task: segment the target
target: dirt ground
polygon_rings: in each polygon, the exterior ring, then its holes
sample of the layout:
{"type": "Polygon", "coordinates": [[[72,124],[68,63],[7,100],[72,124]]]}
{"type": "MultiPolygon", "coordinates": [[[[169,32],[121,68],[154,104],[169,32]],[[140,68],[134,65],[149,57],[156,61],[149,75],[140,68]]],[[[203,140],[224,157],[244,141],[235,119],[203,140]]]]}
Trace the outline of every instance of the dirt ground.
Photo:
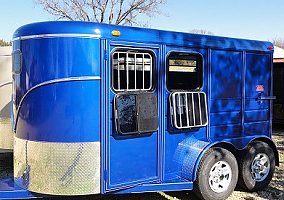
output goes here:
{"type": "MultiPolygon", "coordinates": [[[[251,193],[244,192],[236,190],[227,200],[267,200],[265,199],[274,200],[284,200],[284,140],[284,128],[280,129],[273,132],[273,139],[278,149],[280,157],[280,166],[275,168],[276,170],[273,179],[270,184],[265,190],[257,192],[251,193]]],[[[64,197],[58,198],[50,198],[53,199],[80,199],[87,200],[91,199],[114,200],[166,200],[164,199],[173,200],[198,200],[191,191],[184,191],[182,192],[173,192],[147,193],[141,194],[119,195],[93,196],[68,197],[68,198],[64,197]]],[[[12,162],[12,156],[7,155],[7,157],[1,157],[0,161],[2,164],[4,160],[12,162]]],[[[5,174],[1,173],[0,176],[5,176],[9,174],[5,174]]],[[[7,169],[7,171],[11,171],[11,169],[7,169]]]]}

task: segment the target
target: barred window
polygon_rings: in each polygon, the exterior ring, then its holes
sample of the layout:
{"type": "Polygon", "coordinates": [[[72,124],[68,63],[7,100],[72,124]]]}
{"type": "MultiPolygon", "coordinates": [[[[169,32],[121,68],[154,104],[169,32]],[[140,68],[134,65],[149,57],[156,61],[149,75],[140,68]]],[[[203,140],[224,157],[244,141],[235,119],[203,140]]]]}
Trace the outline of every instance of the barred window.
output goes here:
{"type": "Polygon", "coordinates": [[[208,125],[207,108],[206,96],[204,92],[175,92],[171,94],[170,99],[171,108],[172,122],[173,126],[178,129],[185,129],[197,127],[202,127],[208,125]]]}
{"type": "Polygon", "coordinates": [[[144,51],[122,51],[118,50],[120,51],[115,51],[112,55],[112,85],[113,89],[117,92],[126,91],[150,91],[153,87],[153,59],[152,55],[148,52],[144,51]]]}

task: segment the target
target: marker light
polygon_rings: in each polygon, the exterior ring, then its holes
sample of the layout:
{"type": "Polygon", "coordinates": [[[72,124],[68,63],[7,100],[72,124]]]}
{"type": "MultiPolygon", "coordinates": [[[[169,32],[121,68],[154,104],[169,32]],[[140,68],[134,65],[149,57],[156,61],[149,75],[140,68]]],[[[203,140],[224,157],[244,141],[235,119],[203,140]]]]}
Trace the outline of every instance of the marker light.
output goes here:
{"type": "Polygon", "coordinates": [[[272,46],[268,46],[267,49],[270,50],[274,50],[274,47],[271,45],[272,46]]]}
{"type": "Polygon", "coordinates": [[[116,30],[113,30],[112,32],[112,36],[119,37],[121,35],[120,31],[116,30]]]}

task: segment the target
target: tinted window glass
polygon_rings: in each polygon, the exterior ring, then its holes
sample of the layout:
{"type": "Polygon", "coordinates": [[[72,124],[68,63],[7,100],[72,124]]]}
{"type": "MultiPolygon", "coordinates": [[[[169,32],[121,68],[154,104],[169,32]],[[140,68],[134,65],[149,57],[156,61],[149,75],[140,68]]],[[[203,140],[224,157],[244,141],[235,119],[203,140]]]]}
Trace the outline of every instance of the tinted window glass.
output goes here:
{"type": "Polygon", "coordinates": [[[136,100],[136,96],[132,95],[119,95],[121,96],[117,96],[116,100],[117,112],[117,123],[118,121],[117,127],[118,131],[122,134],[128,134],[137,132],[137,119],[136,100]]]}
{"type": "Polygon", "coordinates": [[[196,90],[202,87],[202,73],[203,64],[202,57],[200,54],[196,53],[185,53],[171,52],[167,59],[167,86],[169,90],[196,90]]]}
{"type": "Polygon", "coordinates": [[[132,134],[137,134],[153,132],[157,130],[158,126],[157,98],[154,94],[150,93],[141,93],[139,94],[128,94],[116,95],[115,102],[116,127],[118,133],[123,135],[132,134]]]}
{"type": "Polygon", "coordinates": [[[20,50],[17,50],[13,52],[12,55],[12,61],[13,73],[19,74],[20,72],[21,74],[22,60],[22,54],[20,50]]]}

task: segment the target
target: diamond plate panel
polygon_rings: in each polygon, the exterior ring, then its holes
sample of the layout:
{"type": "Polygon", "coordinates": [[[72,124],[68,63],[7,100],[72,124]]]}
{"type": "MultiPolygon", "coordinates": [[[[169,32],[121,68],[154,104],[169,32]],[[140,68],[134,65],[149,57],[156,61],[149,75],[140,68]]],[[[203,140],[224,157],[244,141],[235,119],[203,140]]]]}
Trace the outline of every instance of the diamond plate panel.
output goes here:
{"type": "Polygon", "coordinates": [[[174,157],[175,161],[178,165],[178,169],[181,175],[181,177],[191,181],[193,181],[194,177],[194,169],[199,155],[203,150],[209,143],[207,142],[196,139],[193,135],[180,142],[176,150],[174,157]]]}
{"type": "Polygon", "coordinates": [[[22,187],[30,191],[40,193],[58,195],[71,195],[94,194],[100,193],[100,142],[76,143],[61,143],[41,142],[29,141],[17,138],[15,138],[14,151],[14,172],[15,182],[22,187]]]}

